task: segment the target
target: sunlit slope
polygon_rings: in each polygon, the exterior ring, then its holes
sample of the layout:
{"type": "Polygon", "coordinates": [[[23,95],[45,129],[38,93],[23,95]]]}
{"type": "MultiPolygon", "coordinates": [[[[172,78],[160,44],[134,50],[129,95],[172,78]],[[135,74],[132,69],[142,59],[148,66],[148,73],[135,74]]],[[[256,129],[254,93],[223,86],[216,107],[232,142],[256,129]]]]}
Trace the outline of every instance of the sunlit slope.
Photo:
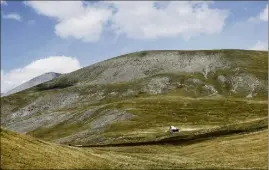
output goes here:
{"type": "Polygon", "coordinates": [[[147,51],[134,53],[121,56],[92,65],[62,76],[56,79],[24,91],[5,97],[1,98],[1,124],[8,129],[23,133],[27,133],[39,138],[60,143],[85,144],[111,143],[143,141],[151,140],[167,135],[166,131],[170,125],[178,126],[184,131],[208,130],[216,129],[244,122],[254,122],[254,126],[261,126],[255,122],[261,119],[266,121],[268,110],[267,104],[268,78],[268,52],[241,50],[209,50],[207,51],[147,51]]]}
{"type": "Polygon", "coordinates": [[[30,137],[1,129],[1,168],[6,169],[84,169],[130,169],[147,169],[151,168],[158,169],[173,169],[178,168],[191,169],[268,169],[268,147],[267,142],[268,134],[268,130],[264,130],[251,133],[227,136],[194,143],[190,145],[151,145],[124,147],[79,148],[57,145],[52,143],[46,142],[30,137]]]}
{"type": "MultiPolygon", "coordinates": [[[[88,167],[88,168],[92,167],[96,168],[101,166],[100,162],[100,158],[93,155],[89,152],[84,152],[80,149],[76,148],[71,148],[67,146],[62,146],[47,142],[43,141],[27,136],[15,133],[1,128],[1,168],[6,169],[15,169],[19,168],[24,169],[74,169],[79,167],[82,168],[88,167]]],[[[104,164],[103,168],[107,167],[104,164]]]]}

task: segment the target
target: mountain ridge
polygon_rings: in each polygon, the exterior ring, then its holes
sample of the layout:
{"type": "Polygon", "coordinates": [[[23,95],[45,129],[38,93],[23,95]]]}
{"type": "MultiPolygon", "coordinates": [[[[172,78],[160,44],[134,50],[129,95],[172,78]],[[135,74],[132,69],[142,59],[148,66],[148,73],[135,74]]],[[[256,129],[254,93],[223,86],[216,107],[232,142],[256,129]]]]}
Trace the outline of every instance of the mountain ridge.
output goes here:
{"type": "Polygon", "coordinates": [[[57,78],[62,75],[62,74],[54,72],[49,72],[42,74],[31,79],[9,91],[3,94],[4,96],[11,95],[11,94],[19,92],[27,89],[40,84],[51,80],[57,78]]]}

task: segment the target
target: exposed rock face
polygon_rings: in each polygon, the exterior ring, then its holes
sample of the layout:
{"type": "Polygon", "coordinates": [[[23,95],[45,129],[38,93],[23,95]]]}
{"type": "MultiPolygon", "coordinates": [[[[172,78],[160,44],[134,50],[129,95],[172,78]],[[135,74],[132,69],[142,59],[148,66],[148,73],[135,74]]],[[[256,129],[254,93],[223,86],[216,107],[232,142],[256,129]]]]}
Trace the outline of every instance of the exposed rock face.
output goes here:
{"type": "Polygon", "coordinates": [[[252,98],[255,94],[255,90],[259,89],[257,88],[262,88],[264,85],[264,83],[258,79],[258,78],[253,75],[245,73],[241,73],[239,74],[234,76],[230,78],[230,82],[232,86],[232,87],[231,91],[235,93],[242,92],[248,93],[247,94],[247,98],[252,98]]]}
{"type": "Polygon", "coordinates": [[[217,94],[218,92],[214,87],[213,85],[206,85],[202,87],[206,90],[207,90],[207,92],[211,95],[217,94]]]}
{"type": "Polygon", "coordinates": [[[157,78],[153,78],[149,81],[144,90],[149,93],[152,94],[159,94],[163,92],[170,84],[169,83],[169,78],[167,77],[155,77],[157,78]]]}
{"type": "MultiPolygon", "coordinates": [[[[57,78],[63,74],[58,73],[50,72],[48,73],[46,73],[34,78],[11,90],[4,94],[4,96],[5,96],[19,92],[27,89],[40,84],[51,80],[57,78]]],[[[1,95],[2,97],[2,92],[1,95]]]]}
{"type": "Polygon", "coordinates": [[[198,53],[193,55],[183,54],[179,54],[178,52],[170,51],[172,52],[151,52],[143,56],[140,56],[136,53],[130,54],[130,56],[118,58],[101,62],[66,75],[78,78],[79,84],[105,84],[112,83],[125,82],[143,78],[154,75],[164,73],[201,73],[207,79],[209,72],[214,72],[218,69],[225,69],[231,66],[230,62],[224,58],[221,54],[215,54],[207,55],[203,53],[198,53]]]}
{"type": "Polygon", "coordinates": [[[37,99],[37,100],[23,108],[12,114],[12,117],[18,117],[18,116],[22,117],[31,115],[33,113],[42,111],[47,110],[52,110],[56,108],[58,108],[59,109],[67,106],[76,100],[79,96],[76,94],[66,94],[68,95],[62,94],[56,94],[54,95],[48,95],[37,99]]]}
{"type": "MultiPolygon", "coordinates": [[[[53,94],[55,95],[50,95],[42,96],[37,99],[33,102],[29,104],[24,107],[19,109],[13,113],[9,114],[2,115],[1,124],[5,125],[6,126],[12,125],[14,127],[16,126],[16,122],[21,121],[19,120],[24,120],[33,118],[33,120],[28,120],[33,123],[35,119],[38,123],[38,121],[42,121],[39,119],[43,119],[42,116],[43,114],[36,116],[37,113],[49,113],[53,112],[54,109],[58,109],[66,107],[78,100],[79,98],[78,94],[53,94]]],[[[30,126],[34,125],[30,123],[29,126],[30,126]]],[[[18,129],[21,128],[19,124],[18,129]]]]}
{"type": "Polygon", "coordinates": [[[221,75],[219,76],[218,77],[218,81],[222,84],[224,84],[227,80],[225,76],[221,75]]]}
{"type": "Polygon", "coordinates": [[[71,118],[72,116],[72,114],[64,112],[46,112],[46,113],[35,116],[30,117],[22,119],[21,120],[21,121],[12,122],[6,125],[7,128],[14,131],[22,133],[26,133],[30,131],[34,130],[40,127],[45,128],[54,126],[71,118]]]}

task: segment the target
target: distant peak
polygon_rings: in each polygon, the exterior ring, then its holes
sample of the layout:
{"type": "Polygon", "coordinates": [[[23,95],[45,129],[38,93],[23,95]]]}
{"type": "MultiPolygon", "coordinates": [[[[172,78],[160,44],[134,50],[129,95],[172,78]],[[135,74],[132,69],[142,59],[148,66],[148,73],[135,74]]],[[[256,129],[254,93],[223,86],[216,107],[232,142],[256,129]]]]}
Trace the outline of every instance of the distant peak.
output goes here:
{"type": "Polygon", "coordinates": [[[46,73],[44,74],[60,74],[62,73],[50,72],[48,72],[46,73]]]}

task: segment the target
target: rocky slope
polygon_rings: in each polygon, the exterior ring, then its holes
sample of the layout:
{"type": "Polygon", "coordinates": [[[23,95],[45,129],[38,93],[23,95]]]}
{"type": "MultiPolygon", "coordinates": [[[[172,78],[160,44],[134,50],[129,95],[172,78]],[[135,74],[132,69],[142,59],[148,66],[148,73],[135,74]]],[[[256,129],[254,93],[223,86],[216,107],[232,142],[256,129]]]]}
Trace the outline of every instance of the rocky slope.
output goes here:
{"type": "Polygon", "coordinates": [[[1,94],[1,96],[4,95],[2,96],[7,96],[11,94],[19,92],[27,89],[40,84],[51,80],[57,78],[61,75],[60,73],[48,72],[50,73],[46,73],[36,77],[20,85],[4,94],[1,94]]]}
{"type": "Polygon", "coordinates": [[[268,52],[241,50],[210,50],[206,51],[142,51],[110,59],[81,69],[15,94],[1,98],[1,124],[11,130],[32,135],[36,137],[60,143],[86,144],[93,143],[104,143],[142,141],[164,137],[168,126],[172,125],[194,129],[213,128],[243,121],[250,121],[267,118],[268,76],[268,52]]]}

